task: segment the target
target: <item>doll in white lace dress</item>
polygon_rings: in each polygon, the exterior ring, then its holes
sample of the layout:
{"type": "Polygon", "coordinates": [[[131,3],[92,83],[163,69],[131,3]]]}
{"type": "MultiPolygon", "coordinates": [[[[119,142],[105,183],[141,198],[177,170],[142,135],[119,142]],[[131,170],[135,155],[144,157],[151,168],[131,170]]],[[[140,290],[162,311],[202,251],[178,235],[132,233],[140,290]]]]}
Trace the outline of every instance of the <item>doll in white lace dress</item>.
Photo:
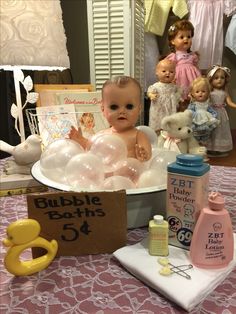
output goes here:
{"type": "Polygon", "coordinates": [[[155,83],[148,88],[147,94],[151,101],[150,109],[149,114],[149,126],[157,132],[157,134],[161,131],[161,122],[163,118],[174,113],[176,113],[180,99],[181,99],[182,90],[174,83],[175,75],[175,69],[176,65],[174,61],[164,59],[159,61],[156,67],[156,74],[159,81],[155,83]]]}
{"type": "Polygon", "coordinates": [[[200,145],[206,146],[211,134],[212,130],[218,126],[220,122],[217,118],[217,112],[212,108],[210,100],[210,94],[211,88],[208,79],[203,77],[198,77],[191,83],[190,90],[190,98],[191,100],[188,108],[192,113],[193,118],[192,123],[193,134],[195,138],[196,138],[200,145]]]}
{"type": "Polygon", "coordinates": [[[236,104],[232,100],[227,91],[226,87],[230,77],[230,71],[228,68],[216,65],[214,65],[208,72],[207,77],[210,83],[212,88],[211,95],[213,109],[217,111],[218,115],[218,119],[220,120],[220,124],[212,132],[210,140],[207,146],[209,156],[215,156],[220,157],[227,156],[229,151],[232,150],[233,146],[232,137],[231,133],[229,120],[226,109],[225,109],[227,105],[233,108],[236,108],[236,104]]]}

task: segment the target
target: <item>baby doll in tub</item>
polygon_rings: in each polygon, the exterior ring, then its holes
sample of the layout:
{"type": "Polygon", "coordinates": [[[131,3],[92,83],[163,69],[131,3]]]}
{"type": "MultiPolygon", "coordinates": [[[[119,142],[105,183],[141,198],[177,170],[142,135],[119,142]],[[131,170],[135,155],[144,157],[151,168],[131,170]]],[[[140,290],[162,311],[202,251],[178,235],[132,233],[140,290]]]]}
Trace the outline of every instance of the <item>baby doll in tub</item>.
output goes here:
{"type": "MultiPolygon", "coordinates": [[[[104,115],[110,125],[110,128],[98,132],[97,134],[113,134],[120,137],[126,144],[129,157],[135,158],[142,162],[147,161],[151,158],[151,144],[146,134],[134,127],[137,121],[140,113],[141,105],[141,88],[139,83],[133,78],[125,76],[118,76],[105,82],[102,89],[102,104],[101,108],[104,115]]],[[[73,127],[72,128],[69,135],[69,138],[78,142],[85,150],[89,150],[92,141],[84,137],[80,128],[78,130],[73,127]]]]}

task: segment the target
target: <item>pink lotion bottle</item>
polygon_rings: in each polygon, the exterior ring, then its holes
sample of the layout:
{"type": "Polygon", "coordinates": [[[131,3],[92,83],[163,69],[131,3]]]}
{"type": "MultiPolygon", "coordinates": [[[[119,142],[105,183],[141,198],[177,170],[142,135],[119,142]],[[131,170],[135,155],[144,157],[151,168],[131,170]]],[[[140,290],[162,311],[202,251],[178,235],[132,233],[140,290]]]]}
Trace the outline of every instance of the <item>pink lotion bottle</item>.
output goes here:
{"type": "Polygon", "coordinates": [[[208,202],[209,206],[202,209],[194,230],[190,248],[190,255],[192,262],[192,264],[200,268],[212,269],[217,268],[222,268],[227,266],[233,258],[234,248],[233,230],[230,216],[228,212],[224,207],[225,204],[223,196],[217,192],[213,192],[209,194],[208,202]]]}

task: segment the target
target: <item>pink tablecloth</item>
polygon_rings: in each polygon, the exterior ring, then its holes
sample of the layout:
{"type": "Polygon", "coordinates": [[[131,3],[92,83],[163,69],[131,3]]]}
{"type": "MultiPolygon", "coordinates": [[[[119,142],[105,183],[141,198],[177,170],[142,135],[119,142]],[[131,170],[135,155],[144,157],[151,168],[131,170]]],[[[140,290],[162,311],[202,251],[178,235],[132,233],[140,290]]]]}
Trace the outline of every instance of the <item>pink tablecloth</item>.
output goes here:
{"type": "MultiPolygon", "coordinates": [[[[15,277],[6,271],[3,265],[5,250],[1,244],[0,259],[0,314],[11,313],[72,313],[95,313],[99,314],[106,313],[149,313],[184,313],[184,310],[169,301],[145,285],[126,271],[112,255],[108,254],[73,257],[62,257],[55,259],[47,269],[34,275],[25,277],[15,277]]],[[[212,313],[217,314],[231,314],[236,313],[236,268],[232,273],[191,313],[200,314],[212,313]]],[[[226,198],[226,206],[230,213],[236,233],[236,168],[220,167],[211,167],[210,178],[210,188],[220,191],[226,198]]],[[[0,212],[1,218],[0,234],[2,239],[6,237],[5,231],[8,224],[18,219],[27,218],[26,199],[24,195],[0,198],[1,206],[0,212]]],[[[140,228],[128,231],[128,244],[133,244],[142,240],[147,234],[147,228],[140,228]]]]}

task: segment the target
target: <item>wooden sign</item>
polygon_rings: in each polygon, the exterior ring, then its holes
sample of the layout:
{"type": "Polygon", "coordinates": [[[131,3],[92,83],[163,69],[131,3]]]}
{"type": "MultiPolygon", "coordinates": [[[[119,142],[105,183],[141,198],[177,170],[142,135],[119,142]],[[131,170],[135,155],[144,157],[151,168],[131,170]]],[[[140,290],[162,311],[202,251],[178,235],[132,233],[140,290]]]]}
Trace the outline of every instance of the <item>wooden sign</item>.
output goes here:
{"type": "MultiPolygon", "coordinates": [[[[29,218],[37,220],[41,226],[41,231],[40,236],[48,240],[56,239],[59,246],[57,256],[94,254],[107,253],[111,253],[122,246],[126,245],[127,221],[126,195],[125,191],[118,191],[116,192],[94,192],[82,193],[70,192],[33,194],[27,195],[28,214],[29,218]]],[[[33,256],[36,257],[45,254],[45,249],[33,248],[33,256]]]]}

